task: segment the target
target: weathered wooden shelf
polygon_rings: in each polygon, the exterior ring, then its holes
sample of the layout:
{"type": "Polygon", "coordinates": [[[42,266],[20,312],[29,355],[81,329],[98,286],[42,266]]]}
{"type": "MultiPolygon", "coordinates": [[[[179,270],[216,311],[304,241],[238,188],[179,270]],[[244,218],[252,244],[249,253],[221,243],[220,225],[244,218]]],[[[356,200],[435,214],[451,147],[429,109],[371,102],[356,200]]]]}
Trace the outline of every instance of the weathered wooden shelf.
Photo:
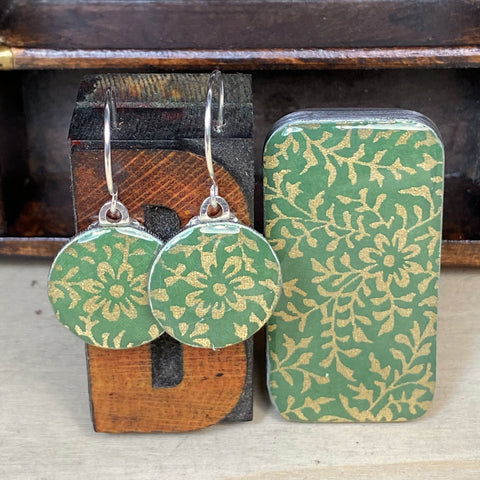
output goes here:
{"type": "Polygon", "coordinates": [[[53,258],[58,252],[67,242],[68,238],[31,237],[0,237],[0,255],[5,256],[31,256],[38,257],[53,258]]]}
{"type": "Polygon", "coordinates": [[[336,48],[266,49],[202,50],[173,49],[167,50],[144,50],[82,49],[76,50],[25,48],[12,47],[4,50],[3,69],[84,69],[155,69],[194,70],[211,70],[218,67],[224,70],[291,69],[303,70],[324,69],[407,68],[451,68],[476,67],[480,66],[480,48],[475,45],[448,47],[336,48]]]}
{"type": "Polygon", "coordinates": [[[479,30],[480,2],[476,0],[447,0],[423,1],[401,0],[220,0],[216,1],[202,0],[143,0],[132,2],[117,0],[74,1],[1,0],[0,19],[1,43],[15,47],[53,49],[152,49],[156,50],[179,49],[231,50],[235,49],[276,48],[299,49],[308,48],[395,47],[417,46],[434,47],[447,47],[463,45],[478,45],[480,38],[479,30]]]}

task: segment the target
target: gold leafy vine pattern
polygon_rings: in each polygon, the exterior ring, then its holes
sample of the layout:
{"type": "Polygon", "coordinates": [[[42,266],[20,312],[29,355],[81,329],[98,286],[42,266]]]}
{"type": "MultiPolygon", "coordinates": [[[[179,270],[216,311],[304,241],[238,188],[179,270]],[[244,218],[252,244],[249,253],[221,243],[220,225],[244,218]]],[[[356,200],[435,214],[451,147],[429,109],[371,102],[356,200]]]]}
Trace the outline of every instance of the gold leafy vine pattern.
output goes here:
{"type": "Polygon", "coordinates": [[[265,152],[265,202],[272,209],[266,213],[265,231],[275,250],[285,258],[284,296],[269,325],[270,357],[270,386],[273,396],[287,384],[287,391],[299,390],[298,395],[283,395],[283,415],[288,418],[307,419],[306,412],[312,410],[322,421],[381,421],[404,420],[405,408],[412,417],[428,409],[434,387],[434,363],[430,360],[434,351],[442,189],[442,161],[438,160],[437,139],[429,132],[409,130],[394,135],[391,131],[358,130],[356,139],[353,129],[346,130],[342,139],[334,144],[332,131],[306,127],[284,137],[265,152]],[[321,395],[322,385],[328,383],[332,368],[337,376],[341,376],[347,389],[335,399],[321,395]],[[325,177],[325,186],[310,197],[303,192],[304,175],[325,177]],[[391,156],[386,142],[419,150],[415,165],[408,155],[391,156]],[[366,354],[370,363],[369,374],[377,378],[372,385],[365,385],[356,366],[357,360],[366,363],[366,354]],[[329,191],[335,183],[347,179],[350,185],[360,185],[354,193],[332,195],[329,191]],[[304,266],[311,264],[310,273],[302,271],[303,279],[288,276],[288,266],[301,258],[304,266]],[[374,344],[388,337],[390,357],[386,359],[376,359],[374,344]],[[313,397],[330,407],[336,403],[341,414],[332,414],[334,407],[322,414],[320,404],[311,404],[313,397]],[[423,184],[417,178],[422,171],[430,175],[430,185],[423,184]],[[366,141],[383,142],[374,152],[366,146],[366,141]],[[321,361],[316,365],[315,348],[322,350],[321,361]],[[386,184],[395,189],[387,195],[381,188],[386,184]],[[403,325],[413,325],[409,336],[403,332],[403,325]],[[326,256],[310,253],[320,248],[326,256]]]}
{"type": "MultiPolygon", "coordinates": [[[[162,333],[152,315],[144,315],[149,311],[147,289],[149,259],[154,252],[148,252],[138,245],[139,238],[109,230],[107,241],[102,237],[86,241],[75,239],[62,251],[55,261],[48,283],[48,294],[58,318],[68,328],[92,345],[107,348],[129,348],[156,338],[162,333]],[[140,274],[136,272],[133,264],[137,262],[133,259],[142,258],[143,267],[140,274]]],[[[90,235],[92,231],[88,231],[83,235],[90,235]]]]}
{"type": "Polygon", "coordinates": [[[220,348],[245,340],[261,327],[270,315],[280,291],[280,272],[278,264],[265,241],[252,232],[248,233],[246,227],[237,226],[238,233],[201,233],[202,226],[193,228],[184,241],[180,241],[165,249],[153,271],[150,295],[154,313],[169,334],[185,343],[206,348],[220,348]]]}

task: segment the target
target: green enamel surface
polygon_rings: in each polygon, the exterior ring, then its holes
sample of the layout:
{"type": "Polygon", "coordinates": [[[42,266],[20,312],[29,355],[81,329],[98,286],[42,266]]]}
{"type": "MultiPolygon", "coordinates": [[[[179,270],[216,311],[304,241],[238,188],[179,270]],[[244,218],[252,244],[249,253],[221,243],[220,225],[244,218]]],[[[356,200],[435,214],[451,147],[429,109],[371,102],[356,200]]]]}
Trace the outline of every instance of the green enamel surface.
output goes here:
{"type": "Polygon", "coordinates": [[[401,121],[368,125],[356,122],[289,125],[274,132],[266,144],[264,155],[265,232],[280,260],[284,282],[284,293],[268,325],[269,389],[272,398],[283,418],[294,421],[401,421],[420,417],[429,407],[435,389],[437,297],[440,260],[443,175],[443,148],[437,136],[423,123],[401,121]]]}
{"type": "Polygon", "coordinates": [[[148,275],[152,262],[162,245],[161,241],[144,231],[133,227],[96,227],[88,230],[77,236],[62,249],[55,259],[50,272],[48,284],[48,294],[58,319],[72,332],[86,342],[96,346],[114,349],[128,348],[138,346],[157,338],[163,331],[151,312],[148,300],[147,289],[148,275]]]}
{"type": "Polygon", "coordinates": [[[149,287],[149,294],[152,310],[166,332],[184,344],[206,348],[222,348],[246,340],[262,327],[268,319],[276,305],[280,291],[281,277],[278,261],[271,247],[263,237],[248,227],[236,223],[219,221],[188,228],[168,242],[162,250],[153,267],[149,287]]]}

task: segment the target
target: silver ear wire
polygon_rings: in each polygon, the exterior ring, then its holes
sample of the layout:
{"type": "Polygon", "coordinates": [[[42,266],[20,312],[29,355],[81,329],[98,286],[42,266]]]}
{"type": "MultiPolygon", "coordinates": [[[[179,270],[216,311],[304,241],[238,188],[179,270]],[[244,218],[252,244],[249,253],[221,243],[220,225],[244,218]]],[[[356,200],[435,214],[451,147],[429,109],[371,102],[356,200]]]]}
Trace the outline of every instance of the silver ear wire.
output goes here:
{"type": "Polygon", "coordinates": [[[206,102],[204,122],[204,132],[205,154],[207,164],[207,168],[212,182],[210,189],[210,204],[213,208],[217,208],[218,187],[215,180],[211,147],[212,125],[215,132],[222,132],[224,125],[224,86],[222,74],[219,70],[214,70],[210,76],[206,102]],[[213,126],[212,113],[213,93],[214,87],[218,82],[218,99],[219,103],[217,120],[213,126]]]}
{"type": "Polygon", "coordinates": [[[111,214],[115,214],[117,210],[118,194],[118,189],[113,181],[111,159],[111,125],[115,128],[117,127],[117,115],[114,95],[113,90],[109,87],[106,92],[106,96],[104,112],[104,155],[105,173],[108,190],[112,198],[110,204],[110,210],[111,214]]]}

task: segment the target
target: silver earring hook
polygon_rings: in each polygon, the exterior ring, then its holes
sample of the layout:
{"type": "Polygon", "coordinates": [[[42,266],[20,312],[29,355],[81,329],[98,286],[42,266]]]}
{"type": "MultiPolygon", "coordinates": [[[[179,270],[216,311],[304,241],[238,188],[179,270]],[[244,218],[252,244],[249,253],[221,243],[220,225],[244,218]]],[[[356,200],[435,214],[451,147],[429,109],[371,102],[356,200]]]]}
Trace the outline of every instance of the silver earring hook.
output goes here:
{"type": "Polygon", "coordinates": [[[115,214],[117,210],[118,192],[117,186],[114,184],[113,180],[111,158],[111,127],[116,128],[117,126],[117,115],[114,95],[113,90],[109,87],[106,91],[106,98],[104,112],[104,160],[106,180],[108,190],[112,198],[110,210],[111,214],[115,214]]]}
{"type": "Polygon", "coordinates": [[[205,154],[207,163],[207,167],[212,183],[210,190],[210,204],[213,209],[217,207],[218,186],[215,180],[213,165],[213,161],[211,149],[212,127],[212,114],[213,92],[215,84],[218,83],[218,104],[219,102],[217,120],[213,128],[215,132],[219,133],[223,130],[224,124],[224,87],[223,78],[220,70],[214,70],[210,76],[206,101],[204,124],[204,132],[205,154]]]}

